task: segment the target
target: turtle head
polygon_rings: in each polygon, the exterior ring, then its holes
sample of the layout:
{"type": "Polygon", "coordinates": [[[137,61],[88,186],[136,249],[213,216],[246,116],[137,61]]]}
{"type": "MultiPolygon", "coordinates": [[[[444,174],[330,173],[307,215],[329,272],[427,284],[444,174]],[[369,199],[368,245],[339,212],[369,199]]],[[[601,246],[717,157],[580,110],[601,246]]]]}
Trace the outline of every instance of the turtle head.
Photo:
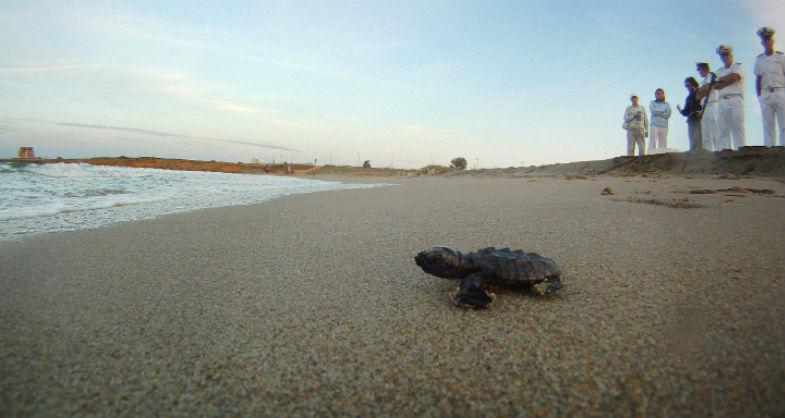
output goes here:
{"type": "Polygon", "coordinates": [[[446,247],[435,247],[429,250],[419,252],[415,257],[416,264],[422,268],[427,273],[438,277],[447,278],[463,278],[470,272],[465,259],[461,253],[446,247]]]}

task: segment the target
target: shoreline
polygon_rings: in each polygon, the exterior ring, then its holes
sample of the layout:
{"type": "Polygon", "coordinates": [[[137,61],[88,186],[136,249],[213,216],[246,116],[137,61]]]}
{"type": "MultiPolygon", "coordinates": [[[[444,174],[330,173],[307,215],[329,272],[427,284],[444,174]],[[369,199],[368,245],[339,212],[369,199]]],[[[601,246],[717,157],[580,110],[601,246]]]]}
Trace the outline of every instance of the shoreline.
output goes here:
{"type": "Polygon", "coordinates": [[[785,323],[785,258],[785,238],[775,231],[785,230],[785,184],[769,178],[731,179],[594,176],[586,179],[541,178],[519,179],[433,176],[406,179],[397,187],[301,194],[253,205],[206,209],[106,227],[24,239],[13,244],[0,243],[0,334],[0,367],[3,371],[3,416],[98,415],[397,415],[475,416],[483,415],[578,416],[616,415],[779,416],[785,409],[785,323]],[[414,253],[440,244],[468,252],[487,245],[508,246],[541,253],[562,264],[565,288],[548,298],[537,298],[500,289],[489,311],[465,311],[449,303],[456,282],[425,275],[413,262],[414,253]],[[672,202],[689,198],[694,207],[667,207],[649,201],[672,202]],[[607,186],[616,194],[599,194],[607,186]]]}
{"type": "Polygon", "coordinates": [[[693,175],[697,174],[785,177],[785,147],[747,146],[735,151],[729,150],[710,152],[702,150],[674,153],[663,153],[632,157],[622,156],[601,160],[549,164],[536,166],[464,170],[436,165],[431,165],[417,169],[367,168],[344,166],[301,164],[278,164],[238,163],[159,158],[155,157],[98,157],[82,159],[26,159],[12,158],[0,159],[0,162],[41,164],[56,163],[82,163],[98,165],[167,169],[194,171],[214,171],[232,173],[286,175],[301,177],[317,176],[326,175],[353,177],[460,176],[515,177],[617,175],[623,176],[648,174],[693,175]]]}
{"type": "MultiPolygon", "coordinates": [[[[258,201],[249,201],[238,203],[232,203],[224,202],[218,206],[191,207],[186,209],[179,209],[157,213],[131,219],[124,219],[120,218],[95,225],[78,227],[56,231],[45,231],[27,232],[18,234],[10,233],[6,236],[0,235],[0,242],[16,241],[30,236],[45,235],[108,227],[117,224],[149,220],[172,215],[183,214],[203,210],[248,206],[263,204],[270,201],[302,194],[329,192],[350,189],[363,189],[369,187],[385,187],[399,185],[395,183],[379,182],[378,178],[370,177],[353,178],[349,177],[326,177],[316,178],[288,177],[299,180],[313,180],[326,183],[344,184],[346,188],[331,189],[327,188],[314,191],[296,191],[283,195],[274,195],[258,201]]],[[[64,212],[59,212],[52,215],[39,215],[22,218],[7,219],[10,222],[25,219],[45,219],[50,217],[63,215],[64,212]]],[[[64,211],[77,213],[110,210],[116,207],[89,208],[77,210],[64,211]]],[[[133,207],[136,205],[121,205],[133,207]]]]}

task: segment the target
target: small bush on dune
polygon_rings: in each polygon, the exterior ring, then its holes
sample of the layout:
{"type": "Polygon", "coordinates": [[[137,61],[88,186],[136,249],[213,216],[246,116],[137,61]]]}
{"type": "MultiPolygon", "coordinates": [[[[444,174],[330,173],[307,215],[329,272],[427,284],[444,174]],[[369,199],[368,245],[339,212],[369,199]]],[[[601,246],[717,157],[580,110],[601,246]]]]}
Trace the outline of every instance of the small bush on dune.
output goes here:
{"type": "Polygon", "coordinates": [[[465,170],[467,166],[467,161],[465,158],[461,157],[457,157],[453,159],[452,159],[449,167],[460,170],[465,170]]]}

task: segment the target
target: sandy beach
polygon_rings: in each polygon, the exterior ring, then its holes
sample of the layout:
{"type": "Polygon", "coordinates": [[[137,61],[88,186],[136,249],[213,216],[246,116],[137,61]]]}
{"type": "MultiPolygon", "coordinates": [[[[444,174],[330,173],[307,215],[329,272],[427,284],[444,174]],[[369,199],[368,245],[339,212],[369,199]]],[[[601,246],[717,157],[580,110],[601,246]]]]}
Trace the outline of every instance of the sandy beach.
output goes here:
{"type": "Polygon", "coordinates": [[[694,177],[483,178],[463,177],[390,178],[395,186],[292,196],[255,205],[204,210],[90,230],[34,236],[0,244],[0,415],[7,417],[89,416],[606,416],[781,417],[785,414],[785,185],[775,179],[694,177]],[[414,263],[415,252],[440,244],[468,252],[486,246],[508,246],[547,255],[562,264],[564,290],[543,299],[498,288],[495,303],[487,311],[468,311],[449,301],[457,282],[425,275],[414,263]],[[609,186],[615,195],[600,195],[609,186]]]}

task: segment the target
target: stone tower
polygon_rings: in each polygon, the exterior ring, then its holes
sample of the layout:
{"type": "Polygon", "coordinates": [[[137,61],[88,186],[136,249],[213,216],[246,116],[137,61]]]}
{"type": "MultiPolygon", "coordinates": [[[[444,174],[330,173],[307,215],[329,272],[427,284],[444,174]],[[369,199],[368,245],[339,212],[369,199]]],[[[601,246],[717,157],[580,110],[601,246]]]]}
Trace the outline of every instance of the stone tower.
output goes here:
{"type": "Polygon", "coordinates": [[[32,147],[20,147],[18,154],[18,158],[23,159],[34,159],[35,157],[34,148],[32,147]]]}

